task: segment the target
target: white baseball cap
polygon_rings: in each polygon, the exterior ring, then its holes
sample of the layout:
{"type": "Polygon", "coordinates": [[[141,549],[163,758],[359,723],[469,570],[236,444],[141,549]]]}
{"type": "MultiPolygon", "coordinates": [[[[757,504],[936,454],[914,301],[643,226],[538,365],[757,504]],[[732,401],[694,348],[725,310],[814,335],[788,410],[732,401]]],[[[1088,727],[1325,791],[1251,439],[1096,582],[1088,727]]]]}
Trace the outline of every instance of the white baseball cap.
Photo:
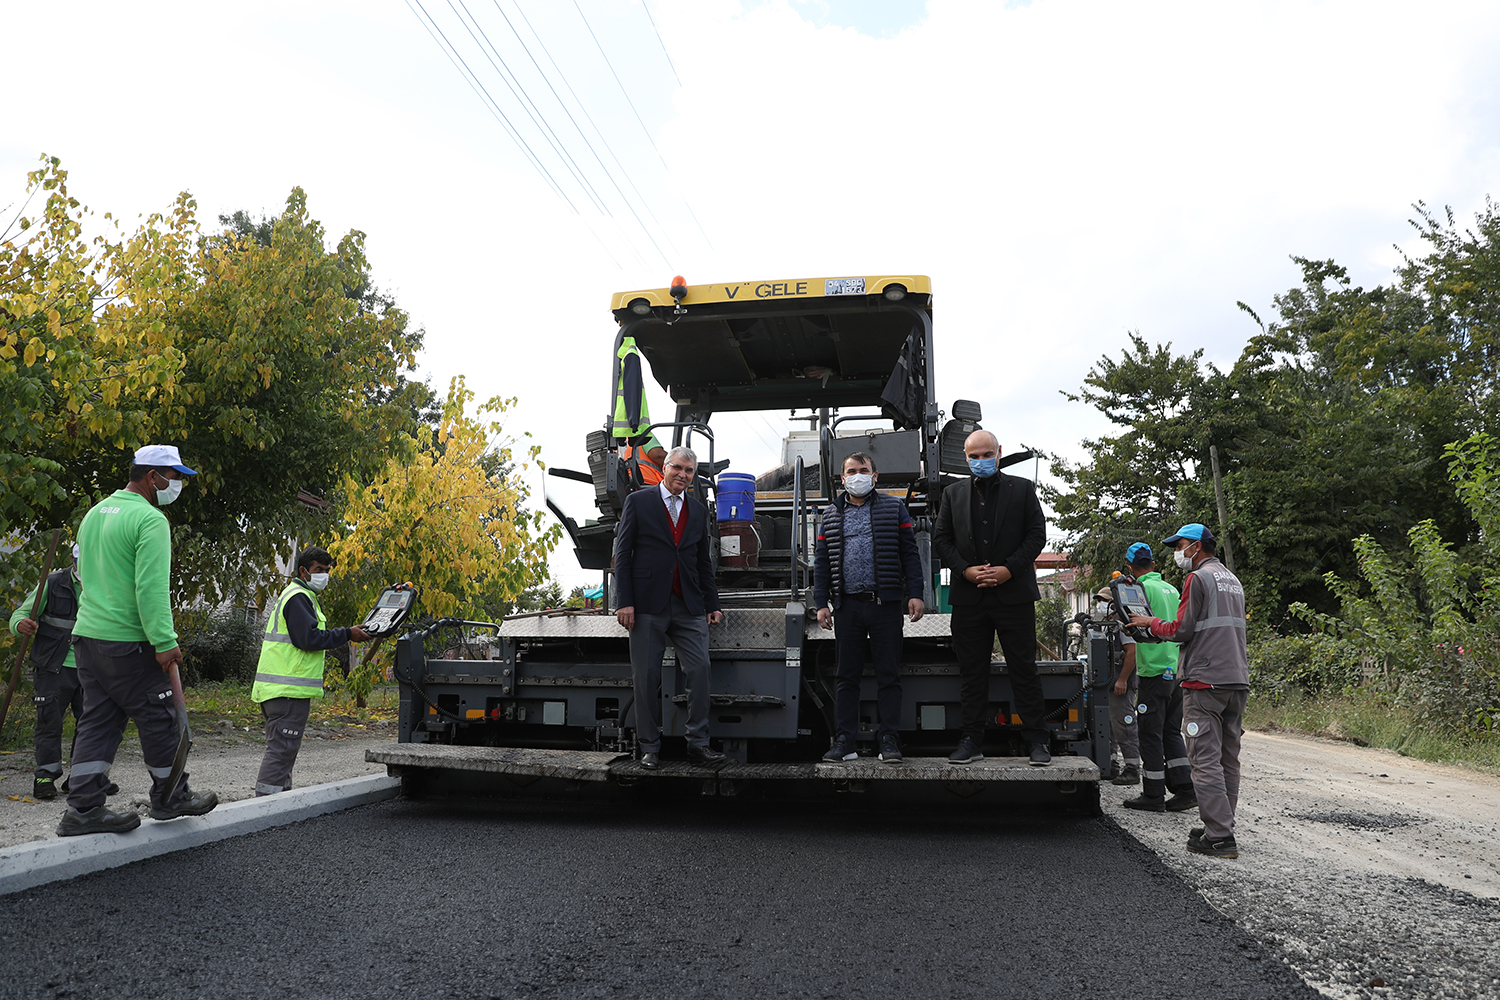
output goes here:
{"type": "Polygon", "coordinates": [[[170,467],[185,475],[197,475],[196,471],[183,465],[178,447],[167,445],[147,445],[137,450],[133,460],[136,465],[160,467],[170,467]]]}

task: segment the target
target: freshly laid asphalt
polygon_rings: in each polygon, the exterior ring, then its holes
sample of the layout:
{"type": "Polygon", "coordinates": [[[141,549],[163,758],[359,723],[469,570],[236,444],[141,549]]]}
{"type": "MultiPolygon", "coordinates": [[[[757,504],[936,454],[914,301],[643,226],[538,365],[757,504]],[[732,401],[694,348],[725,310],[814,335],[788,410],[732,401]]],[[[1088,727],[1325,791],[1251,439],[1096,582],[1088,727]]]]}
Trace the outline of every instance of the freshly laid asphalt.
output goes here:
{"type": "Polygon", "coordinates": [[[1109,821],[1034,810],[987,814],[924,807],[891,814],[852,813],[824,807],[711,802],[633,807],[392,800],[0,898],[0,954],[7,956],[0,997],[455,997],[1010,998],[1310,998],[1318,995],[1109,821]]]}

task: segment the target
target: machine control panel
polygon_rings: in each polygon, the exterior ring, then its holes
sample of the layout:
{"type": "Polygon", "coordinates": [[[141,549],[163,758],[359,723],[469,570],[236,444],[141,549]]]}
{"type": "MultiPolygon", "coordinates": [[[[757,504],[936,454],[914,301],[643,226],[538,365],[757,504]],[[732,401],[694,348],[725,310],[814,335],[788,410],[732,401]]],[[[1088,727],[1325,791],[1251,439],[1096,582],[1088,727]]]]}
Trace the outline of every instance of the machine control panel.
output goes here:
{"type": "MultiPolygon", "coordinates": [[[[1122,620],[1127,622],[1131,616],[1136,615],[1147,617],[1154,617],[1143,586],[1132,578],[1120,576],[1110,582],[1110,588],[1114,599],[1113,603],[1122,620]]],[[[1127,623],[1126,632],[1138,642],[1149,642],[1153,643],[1162,641],[1144,628],[1129,627],[1127,623]]]]}
{"type": "Polygon", "coordinates": [[[373,638],[386,637],[396,632],[415,607],[417,596],[417,590],[409,584],[396,584],[383,589],[377,599],[375,607],[367,614],[359,626],[373,638]]]}

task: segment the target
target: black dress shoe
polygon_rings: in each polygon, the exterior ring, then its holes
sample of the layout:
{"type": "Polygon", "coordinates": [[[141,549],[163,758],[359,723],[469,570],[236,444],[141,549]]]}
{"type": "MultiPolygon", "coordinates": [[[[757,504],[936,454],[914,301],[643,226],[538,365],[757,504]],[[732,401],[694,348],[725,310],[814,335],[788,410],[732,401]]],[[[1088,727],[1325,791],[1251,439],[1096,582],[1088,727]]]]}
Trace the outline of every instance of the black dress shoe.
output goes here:
{"type": "Polygon", "coordinates": [[[642,754],[639,760],[640,765],[644,768],[654,770],[659,769],[660,765],[659,753],[654,752],[647,752],[642,754]]]}
{"type": "Polygon", "coordinates": [[[686,749],[686,755],[689,762],[701,766],[713,766],[721,764],[726,760],[725,755],[714,750],[710,747],[697,747],[689,744],[686,749]]]}

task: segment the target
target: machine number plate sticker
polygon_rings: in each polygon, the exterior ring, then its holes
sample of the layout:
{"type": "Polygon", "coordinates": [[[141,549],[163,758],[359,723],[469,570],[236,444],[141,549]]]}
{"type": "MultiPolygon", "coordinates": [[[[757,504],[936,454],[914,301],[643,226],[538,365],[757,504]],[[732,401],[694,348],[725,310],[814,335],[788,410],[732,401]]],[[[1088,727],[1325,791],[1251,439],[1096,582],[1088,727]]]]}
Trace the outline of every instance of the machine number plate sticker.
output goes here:
{"type": "Polygon", "coordinates": [[[825,296],[860,294],[865,293],[865,281],[864,277],[854,278],[825,279],[825,296]]]}

